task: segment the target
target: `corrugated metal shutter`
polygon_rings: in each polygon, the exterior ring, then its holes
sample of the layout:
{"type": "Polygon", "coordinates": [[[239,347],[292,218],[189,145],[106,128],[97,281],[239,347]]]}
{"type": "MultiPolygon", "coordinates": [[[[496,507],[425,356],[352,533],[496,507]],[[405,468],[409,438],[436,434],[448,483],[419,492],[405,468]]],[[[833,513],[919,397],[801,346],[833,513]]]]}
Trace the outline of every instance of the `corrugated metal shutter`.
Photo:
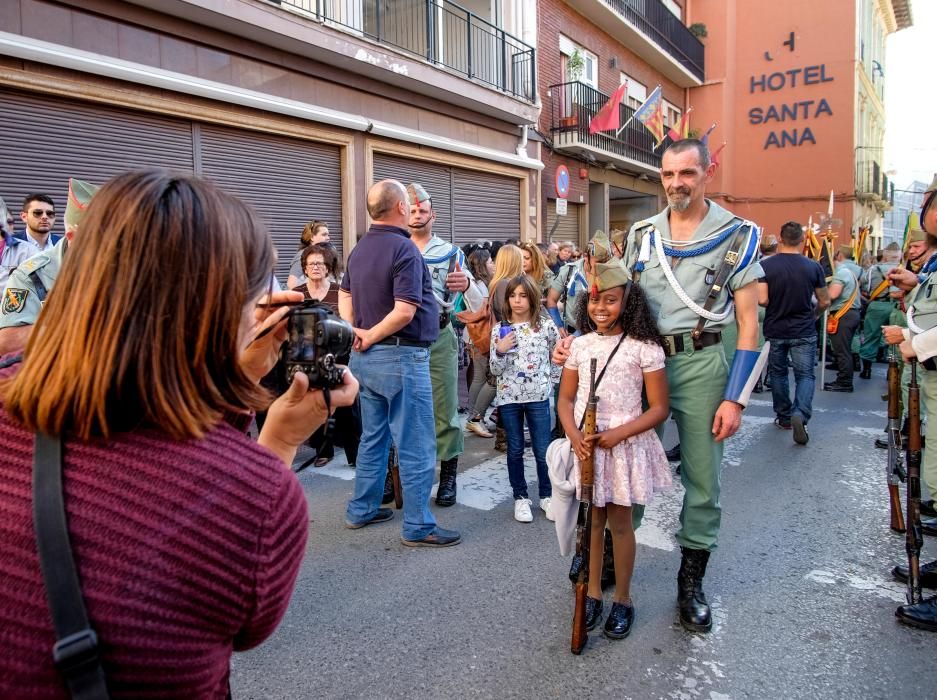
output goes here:
{"type": "Polygon", "coordinates": [[[579,225],[581,204],[568,203],[566,216],[557,217],[556,210],[556,200],[550,198],[547,203],[547,219],[544,239],[553,231],[549,242],[558,242],[569,241],[578,246],[580,242],[579,225]],[[557,229],[553,229],[555,223],[557,229]],[[560,222],[556,224],[558,218],[560,222]]]}
{"type": "Polygon", "coordinates": [[[379,153],[375,153],[373,164],[373,182],[388,179],[396,179],[406,185],[412,182],[419,182],[426,190],[432,200],[434,210],[436,214],[436,219],[433,225],[433,233],[444,240],[452,240],[452,189],[450,168],[438,164],[379,153]]]}
{"type": "Polygon", "coordinates": [[[462,246],[480,239],[501,241],[520,238],[520,206],[519,179],[458,168],[452,168],[455,243],[462,246]]]}
{"type": "Polygon", "coordinates": [[[342,253],[342,200],[339,147],[213,125],[200,125],[198,129],[200,152],[200,174],[212,180],[228,192],[251,204],[268,225],[279,253],[277,275],[282,284],[286,282],[289,262],[296,250],[302,229],[307,222],[316,219],[325,221],[329,226],[331,242],[342,253]]]}
{"type": "Polygon", "coordinates": [[[187,173],[193,173],[191,124],[185,121],[94,104],[70,101],[56,97],[3,90],[0,94],[0,193],[17,220],[16,230],[22,231],[18,216],[24,196],[33,193],[47,193],[54,199],[59,215],[54,232],[62,234],[69,176],[100,184],[122,172],[143,167],[160,167],[187,173]]]}

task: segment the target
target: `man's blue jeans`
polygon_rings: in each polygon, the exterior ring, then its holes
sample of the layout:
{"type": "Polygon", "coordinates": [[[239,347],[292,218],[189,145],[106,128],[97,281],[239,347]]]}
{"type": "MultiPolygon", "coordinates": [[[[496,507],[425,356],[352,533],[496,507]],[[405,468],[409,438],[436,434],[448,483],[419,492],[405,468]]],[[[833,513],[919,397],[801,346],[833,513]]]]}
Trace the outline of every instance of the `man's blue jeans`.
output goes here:
{"type": "Polygon", "coordinates": [[[420,540],[435,530],[436,521],[428,506],[435,474],[436,443],[428,348],[376,345],[363,352],[352,352],[350,367],[360,384],[362,434],[357,460],[354,495],[347,505],[346,513],[349,523],[362,523],[374,516],[380,506],[386,477],[389,452],[392,438],[398,450],[403,501],[403,539],[420,540]]]}
{"type": "Polygon", "coordinates": [[[800,415],[806,424],[810,420],[812,413],[812,400],[815,388],[815,363],[817,348],[817,335],[804,338],[788,339],[765,338],[771,343],[768,363],[774,410],[779,417],[788,418],[795,414],[800,415]],[[795,387],[793,406],[790,397],[788,374],[788,357],[794,370],[795,387]]]}
{"type": "Polygon", "coordinates": [[[525,478],[523,457],[524,453],[524,420],[526,416],[533,451],[537,467],[539,498],[547,498],[553,494],[545,458],[550,439],[551,425],[551,414],[548,400],[538,402],[518,403],[501,405],[498,409],[501,421],[506,433],[507,443],[507,462],[509,479],[515,499],[528,497],[527,483],[525,478]]]}

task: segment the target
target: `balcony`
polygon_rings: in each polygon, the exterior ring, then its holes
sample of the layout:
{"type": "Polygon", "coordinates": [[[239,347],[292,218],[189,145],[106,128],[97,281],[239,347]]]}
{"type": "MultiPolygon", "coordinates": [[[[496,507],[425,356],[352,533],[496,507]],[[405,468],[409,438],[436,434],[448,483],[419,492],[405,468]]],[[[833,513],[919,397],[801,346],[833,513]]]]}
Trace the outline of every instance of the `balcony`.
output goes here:
{"type": "Polygon", "coordinates": [[[883,212],[891,208],[894,203],[894,186],[876,161],[859,161],[857,165],[856,192],[857,200],[863,203],[875,206],[879,212],[883,212]]]}
{"type": "Polygon", "coordinates": [[[266,0],[272,3],[302,13],[316,20],[402,51],[471,80],[533,104],[536,100],[535,49],[508,33],[450,0],[266,0]]]}
{"type": "MultiPolygon", "coordinates": [[[[658,175],[661,161],[660,154],[663,148],[654,149],[655,139],[640,122],[632,121],[622,132],[620,137],[616,137],[614,132],[589,133],[589,124],[592,117],[607,103],[609,96],[583,83],[575,81],[550,86],[551,106],[551,131],[554,149],[593,162],[609,163],[620,170],[633,173],[658,175]]],[[[634,109],[620,104],[619,124],[624,124],[634,114],[634,109]]]]}
{"type": "Polygon", "coordinates": [[[671,12],[658,0],[568,0],[568,4],[614,37],[648,63],[681,87],[691,87],[700,86],[704,79],[704,46],[696,36],[671,12]]]}

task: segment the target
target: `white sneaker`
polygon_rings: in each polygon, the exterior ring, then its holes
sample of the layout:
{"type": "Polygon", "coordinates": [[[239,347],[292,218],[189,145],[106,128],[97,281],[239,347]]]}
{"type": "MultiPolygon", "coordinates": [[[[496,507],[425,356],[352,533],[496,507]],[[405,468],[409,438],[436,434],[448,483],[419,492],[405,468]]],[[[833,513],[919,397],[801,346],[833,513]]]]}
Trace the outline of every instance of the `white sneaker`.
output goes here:
{"type": "Polygon", "coordinates": [[[532,522],[533,518],[531,510],[531,500],[522,498],[523,499],[516,499],[514,505],[514,518],[519,522],[527,523],[532,522]]]}
{"type": "Polygon", "coordinates": [[[552,497],[546,497],[539,500],[539,506],[544,513],[547,520],[552,521],[556,521],[552,513],[552,497]]]}

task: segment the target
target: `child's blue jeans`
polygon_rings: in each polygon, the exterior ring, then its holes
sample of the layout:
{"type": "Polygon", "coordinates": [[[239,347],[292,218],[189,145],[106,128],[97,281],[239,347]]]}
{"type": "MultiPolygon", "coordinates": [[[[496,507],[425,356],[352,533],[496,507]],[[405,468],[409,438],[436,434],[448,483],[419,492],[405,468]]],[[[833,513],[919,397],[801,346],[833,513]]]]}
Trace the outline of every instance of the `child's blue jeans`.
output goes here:
{"type": "Polygon", "coordinates": [[[539,498],[547,498],[553,494],[545,458],[550,439],[550,426],[551,420],[549,400],[534,402],[506,404],[500,406],[498,410],[507,438],[507,459],[509,479],[515,499],[528,498],[527,484],[524,473],[524,422],[526,418],[537,468],[539,498]]]}

